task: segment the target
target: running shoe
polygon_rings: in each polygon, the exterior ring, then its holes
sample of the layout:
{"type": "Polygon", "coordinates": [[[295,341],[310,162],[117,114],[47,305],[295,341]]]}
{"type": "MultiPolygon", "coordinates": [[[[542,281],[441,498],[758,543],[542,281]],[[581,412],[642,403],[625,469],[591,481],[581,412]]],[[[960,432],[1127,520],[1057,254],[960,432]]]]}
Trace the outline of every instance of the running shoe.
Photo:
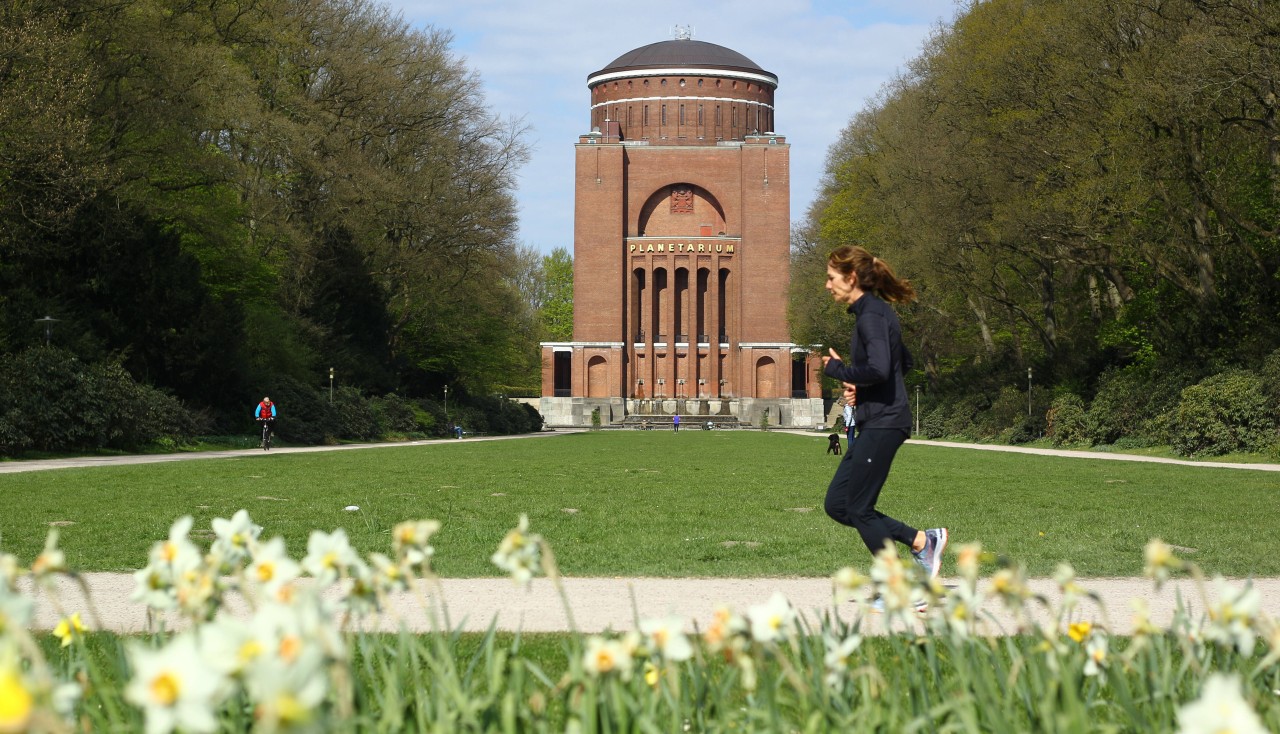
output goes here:
{"type": "Polygon", "coordinates": [[[911,551],[913,558],[924,571],[928,579],[936,578],[940,571],[943,554],[948,542],[948,530],[943,528],[925,530],[926,541],[924,548],[919,551],[911,551]]]}
{"type": "MultiPolygon", "coordinates": [[[[878,596],[870,602],[869,607],[870,611],[874,613],[884,613],[885,609],[885,603],[883,597],[878,596]]],[[[925,613],[928,609],[928,601],[921,599],[913,602],[914,611],[918,613],[925,613]]]]}

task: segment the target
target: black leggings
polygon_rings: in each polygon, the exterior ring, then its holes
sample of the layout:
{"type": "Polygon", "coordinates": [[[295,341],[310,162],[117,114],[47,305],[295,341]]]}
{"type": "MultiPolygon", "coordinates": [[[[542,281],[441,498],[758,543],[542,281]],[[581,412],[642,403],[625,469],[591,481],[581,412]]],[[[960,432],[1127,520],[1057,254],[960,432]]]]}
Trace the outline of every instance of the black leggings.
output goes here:
{"type": "Polygon", "coordinates": [[[918,530],[879,512],[875,507],[897,451],[907,437],[907,431],[894,429],[874,429],[861,431],[845,453],[829,486],[825,501],[825,510],[831,518],[842,524],[856,529],[873,555],[882,550],[891,539],[911,547],[917,535],[918,530]]]}

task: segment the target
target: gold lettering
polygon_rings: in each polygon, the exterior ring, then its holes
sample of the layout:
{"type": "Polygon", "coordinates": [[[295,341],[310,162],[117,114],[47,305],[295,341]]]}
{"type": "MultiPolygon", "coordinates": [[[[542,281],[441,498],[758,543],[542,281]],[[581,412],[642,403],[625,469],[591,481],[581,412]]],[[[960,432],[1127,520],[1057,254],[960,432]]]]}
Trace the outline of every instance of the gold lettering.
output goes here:
{"type": "Polygon", "coordinates": [[[696,250],[700,253],[705,251],[704,248],[704,244],[699,242],[698,246],[698,250],[696,250]]]}
{"type": "Polygon", "coordinates": [[[716,247],[716,252],[719,253],[723,251],[723,245],[717,242],[716,247]]]}
{"type": "Polygon", "coordinates": [[[636,245],[632,242],[629,246],[629,252],[635,252],[636,248],[636,245]]]}
{"type": "Polygon", "coordinates": [[[654,245],[651,243],[649,243],[646,252],[654,252],[654,245]]]}
{"type": "Polygon", "coordinates": [[[733,254],[735,250],[735,246],[733,244],[729,244],[727,247],[727,254],[733,254]]]}

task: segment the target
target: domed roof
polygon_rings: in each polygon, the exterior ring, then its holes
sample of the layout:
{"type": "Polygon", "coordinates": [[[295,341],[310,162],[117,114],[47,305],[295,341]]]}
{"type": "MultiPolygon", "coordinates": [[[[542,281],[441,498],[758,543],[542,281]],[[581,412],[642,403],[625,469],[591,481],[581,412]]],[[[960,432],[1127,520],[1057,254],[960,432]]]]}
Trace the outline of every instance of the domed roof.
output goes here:
{"type": "Polygon", "coordinates": [[[742,54],[731,49],[711,43],[689,39],[677,39],[659,42],[640,47],[623,54],[602,69],[587,76],[589,82],[602,75],[628,70],[680,68],[710,69],[734,71],[766,75],[776,84],[776,76],[766,71],[742,54]]]}

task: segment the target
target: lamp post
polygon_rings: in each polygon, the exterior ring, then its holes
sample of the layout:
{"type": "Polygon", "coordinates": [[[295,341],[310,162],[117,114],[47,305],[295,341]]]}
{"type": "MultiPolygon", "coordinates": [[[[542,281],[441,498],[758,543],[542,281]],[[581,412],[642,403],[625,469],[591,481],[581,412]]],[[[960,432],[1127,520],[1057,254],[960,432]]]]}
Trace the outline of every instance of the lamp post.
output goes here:
{"type": "Polygon", "coordinates": [[[915,434],[918,435],[920,431],[920,386],[916,384],[916,401],[915,410],[916,414],[915,425],[915,434]]]}
{"type": "Polygon", "coordinates": [[[331,406],[333,403],[333,394],[335,371],[333,367],[330,367],[329,372],[329,402],[331,406]]]}
{"type": "Polygon", "coordinates": [[[444,407],[446,414],[446,423],[449,424],[451,423],[449,417],[448,404],[447,404],[449,388],[446,384],[443,389],[444,397],[444,407]]]}
{"type": "Polygon", "coordinates": [[[1028,386],[1028,417],[1032,417],[1032,370],[1029,366],[1027,370],[1028,386]]]}
{"type": "Polygon", "coordinates": [[[36,323],[43,323],[46,342],[46,347],[50,346],[51,342],[52,325],[60,320],[47,315],[45,317],[33,320],[36,323]]]}

